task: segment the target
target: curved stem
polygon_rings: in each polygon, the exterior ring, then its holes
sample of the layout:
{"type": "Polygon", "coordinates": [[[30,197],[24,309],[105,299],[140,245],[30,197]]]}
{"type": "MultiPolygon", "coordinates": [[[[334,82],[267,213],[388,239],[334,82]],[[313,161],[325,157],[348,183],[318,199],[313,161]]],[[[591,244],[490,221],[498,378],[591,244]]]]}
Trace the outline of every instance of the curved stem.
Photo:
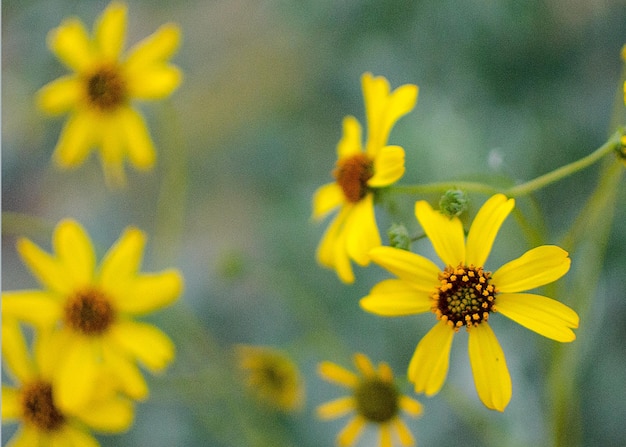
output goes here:
{"type": "Polygon", "coordinates": [[[460,189],[469,192],[473,192],[482,193],[487,195],[491,195],[500,191],[496,188],[482,183],[474,182],[468,182],[461,181],[457,182],[440,182],[418,185],[400,185],[389,187],[388,190],[393,193],[408,194],[424,194],[445,192],[450,189],[460,189]]]}

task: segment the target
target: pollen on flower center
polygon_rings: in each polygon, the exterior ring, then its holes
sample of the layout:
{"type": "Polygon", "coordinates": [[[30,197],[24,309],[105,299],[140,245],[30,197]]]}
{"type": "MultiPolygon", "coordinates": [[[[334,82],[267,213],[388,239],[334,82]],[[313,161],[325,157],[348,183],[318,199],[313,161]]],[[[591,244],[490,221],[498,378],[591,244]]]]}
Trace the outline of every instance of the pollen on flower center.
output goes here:
{"type": "Polygon", "coordinates": [[[433,310],[439,319],[445,321],[456,330],[465,325],[468,329],[488,320],[490,312],[495,311],[494,305],[495,301],[496,289],[490,282],[491,273],[484,271],[482,267],[466,266],[460,264],[455,268],[449,265],[439,275],[440,285],[432,296],[435,302],[433,310]]]}
{"type": "Polygon", "coordinates": [[[356,409],[358,413],[370,422],[381,423],[387,422],[397,415],[399,408],[399,394],[393,383],[389,383],[376,378],[363,380],[356,388],[354,394],[356,402],[356,409]]]}
{"type": "Polygon", "coordinates": [[[24,420],[29,423],[35,425],[38,429],[49,432],[60,428],[65,421],[63,414],[54,406],[52,387],[49,383],[43,382],[34,382],[24,387],[21,394],[21,402],[24,420]]]}
{"type": "Polygon", "coordinates": [[[127,89],[125,81],[117,68],[112,66],[103,66],[86,79],[86,86],[89,103],[101,111],[111,111],[117,108],[127,100],[127,89]]]}
{"type": "Polygon", "coordinates": [[[345,197],[349,202],[354,203],[359,202],[367,194],[368,190],[367,182],[373,175],[373,162],[364,154],[357,154],[351,157],[339,160],[333,174],[337,182],[342,189],[345,197]]]}
{"type": "Polygon", "coordinates": [[[88,289],[77,293],[68,300],[65,306],[65,323],[71,328],[86,335],[99,335],[106,331],[115,318],[115,312],[108,298],[100,291],[93,289],[88,289]]]}

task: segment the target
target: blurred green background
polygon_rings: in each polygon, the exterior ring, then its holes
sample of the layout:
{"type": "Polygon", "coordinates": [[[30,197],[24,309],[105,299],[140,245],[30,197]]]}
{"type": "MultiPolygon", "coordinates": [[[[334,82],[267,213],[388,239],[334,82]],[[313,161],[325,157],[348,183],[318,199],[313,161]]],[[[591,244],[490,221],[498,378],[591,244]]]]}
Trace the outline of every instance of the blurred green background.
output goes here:
{"type": "MultiPolygon", "coordinates": [[[[77,15],[89,26],[107,4],[107,1],[2,1],[2,290],[34,287],[34,281],[14,252],[16,235],[25,235],[49,249],[51,230],[64,217],[75,217],[92,236],[100,257],[129,224],[149,233],[144,271],[157,271],[171,266],[182,269],[187,287],[179,304],[148,317],[176,341],[178,361],[163,376],[149,378],[151,398],[137,407],[136,423],[126,435],[99,437],[103,446],[329,446],[346,420],[323,422],[315,419],[315,407],[348,391],[324,382],[315,373],[316,363],[331,360],[351,368],[353,351],[364,352],[376,362],[388,361],[401,381],[403,391],[413,395],[403,376],[416,344],[434,323],[432,314],[386,319],[362,312],[357,303],[386,274],[378,268],[356,269],[357,281],[353,286],[342,285],[333,272],[318,266],[313,255],[326,225],[310,220],[312,192],[331,178],[342,119],[348,113],[363,121],[362,72],[386,76],[394,88],[407,82],[421,87],[416,108],[396,125],[389,142],[405,147],[407,172],[400,184],[469,179],[493,184],[521,183],[592,152],[608,139],[617,98],[621,98],[621,46],[626,43],[626,5],[624,0],[456,1],[267,0],[171,1],[130,1],[127,47],[170,20],[183,28],[183,45],[173,60],[186,74],[181,88],[167,101],[141,105],[158,150],[158,166],[149,174],[128,169],[128,188],[118,191],[107,190],[96,156],[76,171],[58,172],[49,162],[64,119],[48,119],[34,108],[34,92],[67,71],[46,48],[46,34],[67,16],[77,15]],[[298,414],[281,414],[250,399],[232,373],[232,346],[237,343],[278,346],[288,352],[300,367],[306,382],[307,404],[298,414]]],[[[466,353],[466,334],[462,330],[454,343],[448,382],[436,397],[415,396],[426,406],[421,419],[406,421],[420,445],[552,446],[550,370],[555,351],[575,359],[558,373],[572,384],[570,425],[578,428],[579,445],[623,446],[626,420],[626,211],[623,191],[619,191],[614,224],[607,229],[606,259],[594,254],[604,243],[591,240],[573,255],[573,266],[557,299],[572,305],[576,300],[562,290],[584,290],[584,305],[590,309],[573,345],[556,345],[502,317],[492,319],[512,373],[513,399],[503,414],[486,410],[477,400],[466,353]],[[599,267],[599,279],[575,286],[599,267]]],[[[545,243],[558,243],[598,182],[598,166],[518,201],[520,209],[536,208],[530,222],[542,231],[545,243]]],[[[529,248],[513,217],[508,219],[489,259],[492,269],[529,248]]],[[[380,226],[408,215],[416,198],[398,199],[398,216],[388,217],[380,209],[380,226]]],[[[375,431],[367,430],[358,446],[377,445],[375,431]]],[[[487,197],[472,194],[473,213],[487,197]]],[[[623,105],[617,100],[619,124],[624,123],[623,105]]],[[[3,446],[12,430],[3,426],[3,446]]]]}

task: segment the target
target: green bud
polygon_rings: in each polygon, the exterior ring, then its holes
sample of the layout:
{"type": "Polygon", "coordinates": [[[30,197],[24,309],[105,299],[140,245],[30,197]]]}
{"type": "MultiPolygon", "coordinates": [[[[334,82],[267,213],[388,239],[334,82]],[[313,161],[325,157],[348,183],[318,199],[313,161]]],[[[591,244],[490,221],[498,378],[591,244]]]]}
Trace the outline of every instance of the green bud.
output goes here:
{"type": "Polygon", "coordinates": [[[439,201],[439,208],[442,213],[450,218],[457,217],[468,209],[469,199],[464,191],[457,189],[452,189],[447,191],[446,191],[439,201]]]}
{"type": "Polygon", "coordinates": [[[390,241],[390,245],[393,247],[409,251],[410,247],[411,240],[409,236],[408,231],[403,224],[396,224],[392,224],[387,233],[390,241]]]}

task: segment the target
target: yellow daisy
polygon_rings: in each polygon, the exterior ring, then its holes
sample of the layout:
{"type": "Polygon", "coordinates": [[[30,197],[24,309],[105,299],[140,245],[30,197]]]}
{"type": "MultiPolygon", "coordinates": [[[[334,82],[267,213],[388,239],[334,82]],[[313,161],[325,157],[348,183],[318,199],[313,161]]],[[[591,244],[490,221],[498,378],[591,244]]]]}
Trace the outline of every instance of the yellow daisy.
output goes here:
{"type": "Polygon", "coordinates": [[[258,346],[238,345],[236,351],[238,366],[245,375],[245,382],[249,389],[262,401],[284,411],[291,411],[300,409],[303,405],[305,393],[303,383],[296,365],[286,354],[274,348],[258,346]]]}
{"type": "Polygon", "coordinates": [[[570,342],[576,338],[571,328],[578,328],[579,317],[572,309],[550,298],[523,292],[548,284],[560,278],[569,270],[570,262],[567,252],[556,246],[545,245],[530,250],[520,257],[502,266],[492,274],[483,269],[500,226],[514,207],[514,200],[497,193],[480,208],[465,240],[462,222],[456,217],[450,219],[434,209],[424,200],[415,204],[415,215],[444,265],[443,269],[424,257],[410,252],[389,247],[379,247],[371,251],[372,260],[399,277],[380,282],[359,302],[364,310],[384,316],[396,316],[429,312],[436,313],[438,322],[424,337],[418,345],[409,366],[408,377],[415,385],[415,391],[433,395],[439,391],[447,376],[450,350],[454,334],[464,325],[469,331],[469,356],[476,388],[481,401],[489,408],[503,411],[511,398],[512,386],[503,351],[488,322],[490,315],[497,312],[544,336],[560,342],[570,342]]]}
{"type": "Polygon", "coordinates": [[[419,416],[422,412],[422,405],[414,399],[400,393],[394,379],[392,370],[386,362],[379,363],[377,371],[368,357],[358,352],[354,357],[354,363],[360,374],[356,374],[332,362],[323,362],[319,365],[318,372],[326,380],[351,389],[352,394],[320,405],[317,409],[318,416],[324,420],[335,419],[353,411],[354,416],[337,437],[337,446],[351,446],[355,444],[363,429],[368,424],[374,424],[378,426],[380,433],[380,447],[393,447],[393,431],[403,446],[414,446],[415,442],[413,436],[399,415],[401,410],[413,417],[419,416]]]}
{"type": "Polygon", "coordinates": [[[168,270],[158,273],[139,273],[146,237],[139,229],[129,227],[109,250],[98,268],[92,243],[83,228],[73,220],[64,220],[57,225],[53,237],[53,247],[56,254],[48,254],[28,239],[18,239],[17,248],[23,261],[42,285],[43,290],[23,290],[3,293],[2,307],[3,315],[27,322],[39,328],[53,331],[51,343],[59,352],[52,380],[58,405],[64,410],[80,407],[92,395],[97,384],[95,379],[103,370],[117,376],[124,392],[135,399],[144,399],[148,393],[147,386],[136,362],[153,372],[162,371],[174,358],[174,345],[164,333],[152,325],[134,320],[139,316],[171,304],[181,293],[183,280],[178,271],[168,270]]]}
{"type": "Polygon", "coordinates": [[[77,18],[66,19],[60,26],[49,33],[47,41],[50,49],[73,73],[57,79],[42,87],[36,96],[39,108],[50,115],[70,114],[55,148],[54,159],[57,165],[63,168],[71,168],[82,164],[92,148],[98,148],[107,181],[119,185],[124,182],[123,158],[128,157],[132,165],[140,169],[150,169],[156,160],[154,146],[142,116],[132,105],[132,100],[155,100],[169,96],[180,84],[182,77],[181,70],[167,62],[177,50],[180,40],[180,30],[175,24],[166,24],[130,49],[126,55],[122,55],[126,33],[127,7],[122,2],[112,1],[95,23],[93,37],[89,36],[82,22],[77,18]]]}
{"type": "Polygon", "coordinates": [[[37,336],[34,345],[34,356],[30,356],[26,343],[17,323],[3,318],[2,325],[2,339],[3,367],[15,386],[2,385],[2,423],[19,423],[20,427],[10,442],[12,447],[51,447],[55,446],[78,447],[97,447],[99,444],[89,430],[111,433],[117,433],[127,430],[133,422],[133,407],[130,401],[115,394],[114,390],[106,380],[100,381],[99,394],[72,413],[61,410],[56,401],[56,392],[52,377],[57,365],[57,352],[49,346],[49,338],[37,336]]]}
{"type": "Polygon", "coordinates": [[[338,207],[338,213],[330,224],[319,245],[317,252],[318,262],[323,266],[335,269],[340,279],[348,284],[355,281],[350,259],[361,265],[367,265],[370,261],[368,253],[371,248],[382,245],[374,213],[374,189],[389,186],[401,178],[404,173],[404,151],[401,147],[386,145],[389,133],[398,119],[413,109],[417,99],[418,89],[416,85],[404,85],[391,92],[388,81],[383,77],[374,77],[368,72],[362,78],[368,135],[364,149],[361,142],[361,127],[356,118],[349,116],[343,120],[343,135],[337,146],[338,161],[334,173],[335,181],[319,188],[313,196],[313,218],[320,220],[338,207]]]}

